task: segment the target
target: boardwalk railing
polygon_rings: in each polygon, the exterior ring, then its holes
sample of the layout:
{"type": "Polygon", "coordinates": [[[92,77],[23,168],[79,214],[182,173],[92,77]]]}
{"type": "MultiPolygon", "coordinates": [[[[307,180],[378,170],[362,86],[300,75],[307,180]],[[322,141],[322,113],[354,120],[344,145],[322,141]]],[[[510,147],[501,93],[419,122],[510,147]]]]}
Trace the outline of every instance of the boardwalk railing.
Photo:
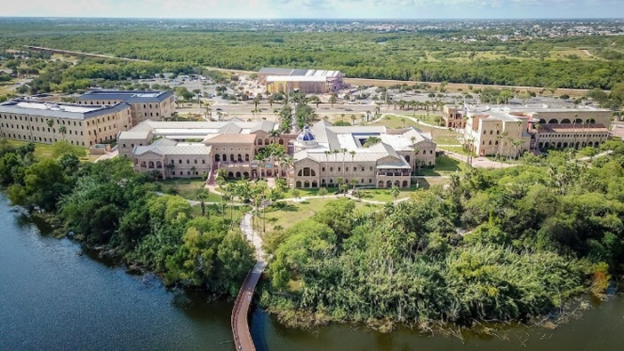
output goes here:
{"type": "MultiPolygon", "coordinates": [[[[241,308],[242,308],[241,304],[244,300],[245,290],[247,283],[255,269],[255,267],[249,271],[245,279],[242,284],[236,299],[235,302],[231,317],[231,326],[234,340],[235,350],[240,351],[255,351],[255,347],[252,342],[251,348],[243,349],[243,346],[241,342],[240,335],[241,331],[238,330],[238,319],[240,318],[241,308]]],[[[241,333],[245,334],[242,336],[248,340],[252,340],[249,328],[248,327],[241,333]]],[[[246,315],[249,310],[245,309],[245,319],[247,319],[246,315]]]]}

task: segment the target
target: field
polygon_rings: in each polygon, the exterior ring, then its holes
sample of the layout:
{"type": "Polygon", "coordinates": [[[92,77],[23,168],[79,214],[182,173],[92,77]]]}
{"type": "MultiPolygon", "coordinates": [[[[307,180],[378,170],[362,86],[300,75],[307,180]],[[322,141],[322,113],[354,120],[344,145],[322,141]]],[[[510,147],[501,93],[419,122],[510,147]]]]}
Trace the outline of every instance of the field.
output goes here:
{"type": "MultiPolygon", "coordinates": [[[[382,119],[373,123],[368,124],[371,125],[382,125],[392,129],[409,127],[413,127],[431,135],[434,142],[441,145],[460,145],[457,138],[457,133],[451,130],[439,128],[433,128],[429,126],[420,124],[405,116],[397,115],[387,115],[382,119]]],[[[421,118],[421,115],[416,115],[416,118],[421,118]]]]}
{"type": "MultiPolygon", "coordinates": [[[[184,198],[191,200],[196,200],[195,196],[198,189],[202,188],[204,184],[204,180],[200,179],[168,179],[170,180],[159,181],[155,183],[162,193],[169,194],[175,194],[179,195],[184,198]]],[[[214,193],[210,193],[207,202],[218,202],[222,201],[222,197],[214,193]]]]}
{"type": "MultiPolygon", "coordinates": [[[[281,227],[285,229],[290,227],[300,221],[311,217],[325,206],[328,202],[335,201],[335,199],[311,199],[311,200],[299,202],[285,202],[280,204],[280,207],[275,206],[271,206],[267,208],[265,213],[266,217],[266,232],[273,230],[277,226],[281,227]]],[[[368,213],[379,209],[380,207],[375,205],[360,203],[362,202],[356,202],[356,209],[363,213],[368,213]]],[[[256,227],[263,225],[257,222],[256,227]]]]}
{"type": "Polygon", "coordinates": [[[467,169],[467,165],[464,163],[451,158],[447,156],[440,156],[436,158],[436,164],[434,168],[422,168],[419,175],[430,176],[447,176],[458,173],[463,173],[467,169]]]}
{"type": "MultiPolygon", "coordinates": [[[[362,199],[369,200],[387,202],[393,201],[393,199],[389,189],[364,189],[359,191],[363,194],[362,199]]],[[[401,189],[397,199],[401,199],[409,197],[413,193],[419,189],[427,188],[424,183],[421,185],[419,181],[419,186],[413,185],[409,188],[401,189]]]]}

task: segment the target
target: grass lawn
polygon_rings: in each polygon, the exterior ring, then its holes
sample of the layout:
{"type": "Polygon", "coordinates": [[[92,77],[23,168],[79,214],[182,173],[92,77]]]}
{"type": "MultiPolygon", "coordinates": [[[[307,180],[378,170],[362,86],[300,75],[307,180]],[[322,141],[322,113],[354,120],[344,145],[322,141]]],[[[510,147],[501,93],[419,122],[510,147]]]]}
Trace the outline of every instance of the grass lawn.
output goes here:
{"type": "Polygon", "coordinates": [[[428,168],[424,168],[420,170],[420,175],[429,176],[447,176],[453,174],[455,174],[458,169],[458,173],[463,173],[468,166],[464,163],[454,159],[447,156],[440,156],[436,158],[436,166],[432,169],[428,168]]]}
{"type": "Polygon", "coordinates": [[[394,115],[388,115],[376,122],[367,124],[373,126],[384,126],[390,129],[396,129],[409,127],[413,127],[418,128],[418,124],[412,120],[404,116],[394,115]]]}
{"type": "MultiPolygon", "coordinates": [[[[194,179],[185,179],[182,178],[178,179],[168,179],[168,180],[153,182],[158,186],[160,186],[161,192],[168,194],[176,194],[186,199],[195,200],[195,195],[198,189],[204,186],[204,180],[196,178],[194,179]]],[[[221,196],[210,192],[208,202],[217,202],[222,201],[221,196]]]]}
{"type": "MultiPolygon", "coordinates": [[[[232,209],[232,217],[230,214],[230,210],[229,206],[225,206],[225,210],[222,214],[222,205],[206,205],[207,212],[210,208],[210,216],[216,216],[223,217],[228,224],[231,216],[236,227],[238,226],[244,214],[250,211],[250,206],[234,206],[232,209]]],[[[191,213],[193,217],[197,217],[201,216],[201,207],[198,205],[192,207],[192,211],[191,213]]]]}
{"type": "Polygon", "coordinates": [[[464,149],[462,146],[458,145],[459,146],[445,146],[439,147],[436,149],[441,150],[451,151],[462,155],[467,156],[471,153],[470,152],[464,149]]]}
{"type": "MultiPolygon", "coordinates": [[[[267,208],[265,213],[266,217],[266,232],[272,231],[274,227],[279,226],[285,229],[290,227],[302,220],[310,218],[317,212],[323,209],[326,204],[332,201],[337,201],[334,199],[312,199],[312,200],[301,202],[282,202],[279,207],[277,206],[271,206],[267,208]]],[[[363,213],[369,213],[379,209],[380,206],[356,202],[356,210],[357,210],[363,213]]],[[[262,224],[260,219],[257,224],[257,225],[261,226],[262,224]]]]}
{"type": "MultiPolygon", "coordinates": [[[[45,158],[52,158],[53,144],[34,143],[35,147],[35,153],[34,151],[35,156],[45,158]]],[[[12,140],[7,140],[9,144],[17,146],[22,146],[28,144],[28,142],[12,140]]]]}
{"type": "MultiPolygon", "coordinates": [[[[320,196],[318,193],[320,188],[316,188],[318,189],[297,189],[299,192],[299,198],[302,198],[312,196],[320,196]]],[[[328,194],[326,195],[332,195],[339,191],[338,187],[327,187],[328,194]]],[[[293,191],[295,189],[290,189],[284,194],[284,198],[295,198],[293,191]]]]}
{"type": "MultiPolygon", "coordinates": [[[[393,200],[393,199],[390,193],[390,189],[360,189],[363,195],[362,199],[367,200],[380,201],[385,202],[389,202],[393,200]]],[[[397,198],[398,199],[406,198],[410,196],[413,192],[417,191],[416,185],[412,185],[410,188],[400,189],[400,192],[397,198]]],[[[423,184],[419,186],[421,188],[425,185],[423,184]]]]}

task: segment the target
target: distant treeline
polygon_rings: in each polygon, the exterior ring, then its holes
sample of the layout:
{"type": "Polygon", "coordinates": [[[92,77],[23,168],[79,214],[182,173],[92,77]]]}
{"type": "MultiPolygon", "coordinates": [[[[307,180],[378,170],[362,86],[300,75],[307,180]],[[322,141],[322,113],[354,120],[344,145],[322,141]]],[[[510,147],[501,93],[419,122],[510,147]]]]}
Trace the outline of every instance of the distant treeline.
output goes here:
{"type": "MultiPolygon", "coordinates": [[[[624,46],[624,37],[591,37],[521,42],[503,42],[494,40],[465,43],[448,40],[432,33],[410,34],[339,33],[193,32],[154,29],[149,31],[83,32],[60,35],[28,35],[5,37],[3,47],[19,47],[23,45],[35,45],[60,49],[115,55],[121,57],[254,71],[264,66],[330,69],[342,70],[348,77],[481,84],[517,85],[590,89],[594,88],[609,89],[615,84],[622,81],[624,66],[620,51],[624,46]],[[589,49],[596,57],[584,57],[574,54],[565,55],[564,59],[554,59],[553,52],[562,49],[573,49],[581,47],[589,49]]],[[[9,30],[0,25],[0,31],[9,30]]]]}

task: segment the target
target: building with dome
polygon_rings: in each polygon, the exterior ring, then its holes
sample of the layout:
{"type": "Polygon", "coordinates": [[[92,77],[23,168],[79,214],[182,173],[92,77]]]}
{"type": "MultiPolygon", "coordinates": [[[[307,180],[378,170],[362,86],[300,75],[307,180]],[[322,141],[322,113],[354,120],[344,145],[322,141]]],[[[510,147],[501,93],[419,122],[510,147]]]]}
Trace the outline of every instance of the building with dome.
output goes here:
{"type": "Polygon", "coordinates": [[[289,183],[291,187],[302,188],[316,188],[326,186],[336,186],[341,183],[347,183],[365,187],[388,188],[394,186],[405,188],[411,186],[411,177],[416,169],[423,167],[431,167],[435,166],[436,146],[430,136],[413,128],[389,129],[383,126],[334,126],[325,120],[306,128],[297,136],[293,152],[294,163],[289,172],[289,183]]]}
{"type": "Polygon", "coordinates": [[[336,186],[343,181],[360,186],[386,188],[394,186],[405,188],[411,186],[411,177],[415,170],[421,167],[431,167],[435,165],[436,147],[429,136],[413,128],[391,129],[381,126],[353,126],[339,127],[325,121],[318,122],[311,126],[306,126],[301,133],[274,136],[279,124],[269,121],[247,122],[237,119],[219,122],[172,122],[146,121],[127,131],[120,133],[118,137],[120,154],[132,159],[136,170],[140,172],[149,172],[160,178],[194,177],[205,176],[209,183],[214,182],[218,170],[224,169],[229,178],[252,179],[270,177],[287,178],[289,186],[300,188],[317,188],[323,186],[336,186]],[[254,160],[261,149],[272,144],[280,145],[291,158],[287,160],[254,160]]]}

